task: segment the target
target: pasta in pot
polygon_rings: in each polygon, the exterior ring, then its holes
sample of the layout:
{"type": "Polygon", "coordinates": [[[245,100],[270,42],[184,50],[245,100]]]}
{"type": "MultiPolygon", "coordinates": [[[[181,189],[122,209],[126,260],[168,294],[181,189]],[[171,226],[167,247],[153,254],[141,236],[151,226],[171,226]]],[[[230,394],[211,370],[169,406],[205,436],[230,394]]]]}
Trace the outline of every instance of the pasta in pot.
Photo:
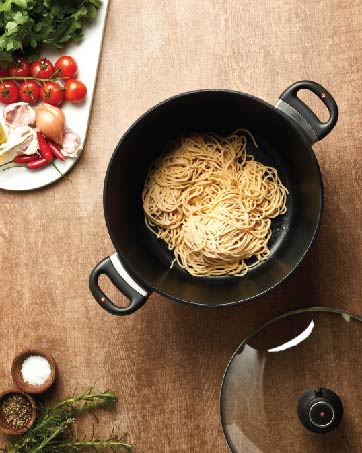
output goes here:
{"type": "Polygon", "coordinates": [[[176,262],[194,276],[228,275],[245,275],[250,267],[254,266],[270,254],[268,244],[271,234],[271,219],[286,212],[286,199],[288,191],[281,181],[275,168],[263,165],[247,153],[247,143],[249,137],[257,148],[255,140],[248,130],[239,129],[226,138],[209,133],[183,136],[167,147],[165,153],[153,163],[146,180],[142,196],[146,225],[159,238],[163,239],[174,253],[176,262]]]}

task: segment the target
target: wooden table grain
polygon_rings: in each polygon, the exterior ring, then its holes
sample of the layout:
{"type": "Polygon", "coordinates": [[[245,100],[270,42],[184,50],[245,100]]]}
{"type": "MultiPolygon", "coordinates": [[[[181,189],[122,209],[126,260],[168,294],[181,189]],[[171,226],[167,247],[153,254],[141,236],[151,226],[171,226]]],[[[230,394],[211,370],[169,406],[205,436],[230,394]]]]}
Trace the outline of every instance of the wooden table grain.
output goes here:
{"type": "MultiPolygon", "coordinates": [[[[0,355],[0,389],[11,385],[10,368],[12,358],[21,349],[36,345],[50,349],[58,362],[59,378],[53,397],[57,398],[91,385],[113,389],[120,397],[116,412],[103,414],[95,428],[100,435],[106,435],[114,427],[119,432],[128,431],[139,452],[227,452],[219,418],[219,391],[224,369],[233,351],[250,330],[275,315],[297,307],[313,305],[337,306],[362,314],[362,239],[361,188],[362,107],[360,97],[362,90],[362,5],[360,0],[260,0],[256,1],[238,0],[111,0],[86,150],[71,175],[72,182],[62,180],[50,187],[29,193],[0,192],[0,249],[1,253],[0,320],[1,332],[0,355]],[[314,148],[322,170],[325,186],[325,214],[317,243],[297,274],[274,293],[247,305],[228,309],[199,309],[173,302],[155,294],[143,308],[129,317],[113,317],[98,307],[88,291],[88,276],[96,262],[114,251],[103,220],[102,203],[103,179],[112,152],[120,136],[137,117],[154,104],[176,93],[199,88],[228,88],[251,93],[274,104],[283,90],[294,81],[304,79],[319,81],[335,96],[340,110],[340,119],[334,131],[314,148]]],[[[112,297],[124,304],[124,298],[108,285],[112,297]]],[[[84,421],[77,426],[83,432],[90,422],[84,421]]]]}

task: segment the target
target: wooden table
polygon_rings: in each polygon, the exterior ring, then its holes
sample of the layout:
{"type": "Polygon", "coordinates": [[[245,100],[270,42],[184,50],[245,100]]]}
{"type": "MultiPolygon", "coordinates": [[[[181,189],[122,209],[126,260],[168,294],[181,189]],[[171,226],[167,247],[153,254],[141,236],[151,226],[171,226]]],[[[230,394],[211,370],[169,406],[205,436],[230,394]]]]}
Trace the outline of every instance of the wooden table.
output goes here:
{"type": "MultiPolygon", "coordinates": [[[[1,318],[0,375],[1,389],[11,385],[10,364],[16,352],[32,345],[44,346],[53,352],[59,367],[59,378],[54,397],[59,397],[95,384],[99,389],[112,388],[120,397],[116,412],[102,415],[95,431],[105,436],[113,425],[118,432],[128,431],[139,452],[227,452],[219,418],[219,390],[224,369],[233,351],[250,330],[275,315],[300,306],[313,305],[337,306],[362,314],[361,191],[362,108],[360,98],[362,87],[360,68],[362,60],[362,3],[358,0],[303,1],[175,0],[113,0],[110,5],[97,86],[86,149],[71,176],[72,182],[63,180],[48,188],[30,193],[1,193],[0,245],[1,255],[1,318]],[[325,214],[317,243],[297,274],[273,294],[241,307],[219,310],[197,309],[170,301],[155,294],[141,310],[129,317],[113,317],[98,307],[88,290],[88,276],[95,263],[113,251],[102,214],[103,179],[111,155],[120,136],[135,119],[155,103],[176,93],[199,88],[229,88],[251,93],[274,104],[283,90],[295,80],[310,79],[323,83],[337,99],[341,118],[334,131],[314,148],[322,170],[325,186],[325,214]]],[[[106,285],[112,297],[122,303],[126,300],[110,286],[106,285]]]]}

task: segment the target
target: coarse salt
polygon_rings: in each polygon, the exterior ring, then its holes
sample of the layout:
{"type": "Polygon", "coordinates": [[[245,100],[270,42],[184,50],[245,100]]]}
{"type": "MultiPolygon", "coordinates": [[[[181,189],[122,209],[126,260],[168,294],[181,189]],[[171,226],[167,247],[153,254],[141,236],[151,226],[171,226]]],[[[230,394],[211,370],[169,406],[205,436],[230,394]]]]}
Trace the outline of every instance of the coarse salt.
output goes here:
{"type": "Polygon", "coordinates": [[[32,385],[41,385],[45,383],[49,378],[51,374],[51,368],[49,363],[47,359],[39,355],[32,355],[27,357],[22,364],[21,371],[22,377],[25,382],[32,385]]]}

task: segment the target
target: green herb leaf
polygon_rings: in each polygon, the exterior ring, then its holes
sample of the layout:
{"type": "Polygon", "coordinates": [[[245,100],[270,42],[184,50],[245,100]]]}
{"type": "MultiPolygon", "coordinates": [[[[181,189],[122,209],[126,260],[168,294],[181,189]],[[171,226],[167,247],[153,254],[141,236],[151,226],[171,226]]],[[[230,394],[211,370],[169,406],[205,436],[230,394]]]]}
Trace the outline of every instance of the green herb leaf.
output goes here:
{"type": "Polygon", "coordinates": [[[25,9],[27,8],[27,0],[15,0],[14,3],[18,6],[25,9]]]}
{"type": "Polygon", "coordinates": [[[10,65],[13,60],[10,54],[4,51],[0,50],[0,68],[6,68],[10,65]]]}
{"type": "Polygon", "coordinates": [[[102,3],[101,0],[46,0],[42,1],[34,0],[2,0],[0,4],[0,52],[7,54],[7,58],[0,56],[0,65],[8,65],[11,60],[12,54],[20,53],[33,56],[39,52],[40,46],[45,43],[61,49],[69,40],[80,42],[83,37],[83,31],[86,24],[95,19],[98,11],[102,3]]]}

